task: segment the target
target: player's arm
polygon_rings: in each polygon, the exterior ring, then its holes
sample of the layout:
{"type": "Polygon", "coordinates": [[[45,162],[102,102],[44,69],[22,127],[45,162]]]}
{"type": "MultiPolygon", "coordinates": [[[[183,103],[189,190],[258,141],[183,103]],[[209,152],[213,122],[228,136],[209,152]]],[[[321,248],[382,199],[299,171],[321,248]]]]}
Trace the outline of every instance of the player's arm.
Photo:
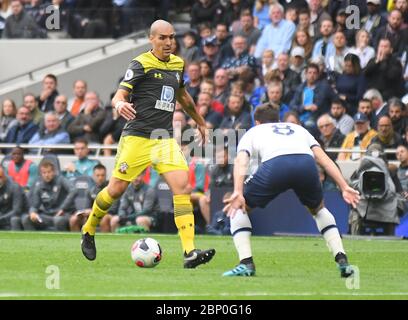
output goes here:
{"type": "Polygon", "coordinates": [[[127,120],[130,120],[135,118],[136,110],[134,109],[133,104],[128,102],[129,100],[129,92],[123,89],[118,89],[115,95],[112,100],[112,106],[116,109],[119,114],[127,120]]]}
{"type": "Polygon", "coordinates": [[[357,204],[360,199],[359,192],[349,186],[344,178],[341,173],[339,169],[335,164],[319,146],[313,146],[312,148],[315,158],[317,162],[325,171],[336,183],[339,187],[342,192],[343,197],[346,202],[350,204],[355,208],[357,204]]]}
{"type": "Polygon", "coordinates": [[[245,212],[245,199],[243,195],[244,183],[246,174],[248,169],[250,157],[247,151],[240,151],[237,156],[234,162],[234,170],[233,174],[234,178],[234,191],[230,198],[227,199],[223,202],[227,204],[226,205],[223,210],[228,216],[233,217],[237,209],[241,209],[245,212]]]}
{"type": "Polygon", "coordinates": [[[184,87],[182,87],[178,89],[177,94],[177,100],[190,117],[197,123],[197,128],[201,134],[202,140],[205,144],[208,140],[208,130],[206,126],[206,123],[203,117],[197,113],[195,106],[194,100],[193,99],[184,87]]]}

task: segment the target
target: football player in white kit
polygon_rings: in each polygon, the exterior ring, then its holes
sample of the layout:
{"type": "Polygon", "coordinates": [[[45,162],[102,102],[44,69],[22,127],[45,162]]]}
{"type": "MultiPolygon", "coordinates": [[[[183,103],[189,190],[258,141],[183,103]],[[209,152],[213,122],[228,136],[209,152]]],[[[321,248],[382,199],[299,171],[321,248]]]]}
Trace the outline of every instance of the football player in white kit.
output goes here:
{"type": "Polygon", "coordinates": [[[335,259],[342,277],[347,277],[354,273],[349,264],[334,217],[324,205],[323,200],[323,194],[316,163],[322,166],[326,172],[338,185],[345,201],[355,207],[359,200],[359,192],[348,186],[340,171],[334,163],[321,148],[319,144],[307,130],[298,125],[290,123],[279,123],[279,112],[268,106],[261,106],[256,109],[254,117],[256,125],[244,134],[238,145],[234,168],[234,191],[230,198],[226,200],[224,210],[231,219],[231,232],[235,246],[239,255],[240,263],[234,268],[224,273],[223,276],[255,276],[255,266],[252,256],[250,240],[252,229],[250,220],[247,213],[249,209],[257,207],[264,207],[281,193],[289,189],[293,189],[302,204],[309,210],[335,259]],[[244,182],[251,157],[260,157],[261,163],[256,173],[244,182]]]}

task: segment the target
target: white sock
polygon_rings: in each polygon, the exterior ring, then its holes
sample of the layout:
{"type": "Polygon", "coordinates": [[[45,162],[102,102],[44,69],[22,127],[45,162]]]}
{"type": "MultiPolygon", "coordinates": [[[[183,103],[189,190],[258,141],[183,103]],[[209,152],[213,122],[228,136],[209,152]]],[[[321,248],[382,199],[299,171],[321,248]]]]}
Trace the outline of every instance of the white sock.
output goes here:
{"type": "Polygon", "coordinates": [[[252,226],[248,214],[244,213],[240,208],[231,220],[231,233],[233,236],[234,243],[239,256],[240,261],[246,258],[252,257],[250,238],[252,233],[252,226]]]}
{"type": "Polygon", "coordinates": [[[325,240],[327,245],[334,256],[340,252],[345,253],[340,235],[338,229],[336,225],[335,219],[328,209],[324,207],[320,210],[317,213],[314,217],[318,228],[321,233],[323,230],[323,236],[325,240]]]}

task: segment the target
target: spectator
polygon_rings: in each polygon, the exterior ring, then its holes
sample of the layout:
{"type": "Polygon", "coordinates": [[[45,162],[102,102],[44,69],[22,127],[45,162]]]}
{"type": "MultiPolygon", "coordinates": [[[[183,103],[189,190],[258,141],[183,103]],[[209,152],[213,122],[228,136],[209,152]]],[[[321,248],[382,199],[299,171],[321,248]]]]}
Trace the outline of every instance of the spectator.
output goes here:
{"type": "Polygon", "coordinates": [[[49,74],[44,77],[42,84],[42,90],[40,96],[37,98],[39,103],[39,107],[42,112],[44,112],[53,111],[54,101],[55,99],[59,94],[57,90],[57,80],[56,76],[52,74],[49,74]]]}
{"type": "Polygon", "coordinates": [[[367,8],[368,14],[361,19],[361,29],[365,29],[368,33],[375,36],[378,31],[378,29],[385,25],[386,25],[387,21],[381,14],[381,0],[367,0],[367,8]]]}
{"type": "Polygon", "coordinates": [[[270,10],[270,5],[271,5],[277,1],[274,0],[256,0],[253,8],[254,24],[255,27],[262,31],[265,27],[271,23],[271,19],[269,14],[270,10]]]}
{"type": "MultiPolygon", "coordinates": [[[[369,124],[369,120],[366,115],[361,113],[357,113],[353,118],[355,123],[354,131],[345,136],[341,149],[350,149],[359,151],[368,147],[372,140],[377,134],[377,133],[374,129],[370,129],[369,124]]],[[[337,160],[358,160],[361,158],[361,154],[358,152],[340,152],[337,160]]]]}
{"type": "Polygon", "coordinates": [[[349,52],[358,56],[360,60],[360,65],[361,69],[364,69],[369,61],[370,60],[376,56],[375,51],[373,47],[369,46],[370,38],[370,34],[365,29],[361,29],[357,32],[356,37],[356,44],[354,47],[350,48],[349,52]]]}
{"type": "Polygon", "coordinates": [[[331,21],[331,16],[326,12],[322,5],[322,0],[312,0],[308,1],[309,5],[311,20],[311,24],[314,28],[314,35],[317,39],[318,38],[322,35],[318,32],[321,30],[321,26],[323,23],[323,21],[330,19],[331,21]]]}
{"type": "Polygon", "coordinates": [[[60,96],[57,96],[54,103],[54,107],[55,113],[57,116],[60,122],[61,128],[65,131],[67,131],[68,126],[74,121],[74,117],[72,116],[70,112],[67,111],[67,97],[63,95],[58,95],[60,96]]]}
{"type": "Polygon", "coordinates": [[[402,137],[405,136],[405,133],[408,126],[408,120],[406,116],[404,116],[405,105],[402,103],[400,99],[396,98],[391,98],[388,102],[388,114],[391,119],[394,132],[398,134],[402,137]]]}
{"type": "Polygon", "coordinates": [[[118,215],[114,216],[111,221],[111,226],[112,232],[115,232],[119,226],[123,226],[127,224],[133,224],[144,228],[145,232],[148,232],[152,229],[158,227],[158,217],[160,209],[157,195],[154,189],[143,183],[144,173],[143,173],[135,178],[129,186],[120,200],[118,215]]]}
{"type": "Polygon", "coordinates": [[[200,73],[202,77],[203,81],[206,80],[212,80],[213,78],[213,70],[212,65],[209,61],[205,60],[201,60],[200,63],[200,73]]]}
{"type": "Polygon", "coordinates": [[[182,40],[183,45],[181,46],[180,51],[181,55],[186,62],[188,64],[193,61],[197,61],[199,57],[199,50],[197,44],[196,46],[197,37],[196,33],[192,31],[188,31],[184,34],[183,38],[183,42],[182,40]]]}
{"type": "Polygon", "coordinates": [[[274,52],[271,50],[265,50],[262,55],[262,76],[265,77],[267,73],[271,71],[276,68],[274,61],[274,52]]]}
{"type": "Polygon", "coordinates": [[[366,89],[366,81],[364,76],[361,70],[360,64],[358,56],[348,53],[344,58],[344,64],[342,72],[335,74],[335,87],[339,96],[339,98],[345,102],[347,107],[347,110],[350,115],[354,115],[357,111],[358,105],[358,101],[362,98],[364,93],[366,89]]]}
{"type": "Polygon", "coordinates": [[[12,0],[10,5],[11,9],[12,15],[8,16],[5,22],[4,31],[3,29],[2,36],[4,38],[11,39],[34,38],[44,38],[45,34],[36,23],[32,17],[25,11],[22,2],[19,0],[12,0]]]}
{"type": "Polygon", "coordinates": [[[254,25],[254,20],[252,14],[248,11],[246,10],[241,12],[240,19],[240,27],[234,32],[233,36],[239,35],[245,37],[247,41],[247,43],[249,50],[248,49],[250,55],[253,55],[255,51],[257,41],[261,35],[261,31],[257,28],[254,25]]]}
{"type": "Polygon", "coordinates": [[[335,28],[334,28],[336,32],[339,31],[345,34],[346,42],[347,46],[352,46],[355,42],[355,36],[356,32],[354,28],[348,28],[346,24],[347,18],[346,8],[341,8],[335,15],[335,20],[334,18],[335,24],[335,28]]]}
{"type": "Polygon", "coordinates": [[[223,9],[221,5],[215,0],[200,0],[193,4],[191,11],[191,28],[197,28],[200,24],[204,23],[208,23],[212,26],[215,26],[218,21],[220,21],[223,14],[223,9]]]}
{"type": "Polygon", "coordinates": [[[379,117],[383,115],[388,114],[388,108],[387,104],[383,101],[383,98],[381,94],[378,90],[374,89],[370,89],[368,90],[367,90],[363,97],[363,98],[368,100],[371,102],[372,112],[371,111],[370,125],[375,128],[377,124],[379,117]]]}
{"type": "Polygon", "coordinates": [[[4,30],[5,24],[6,19],[12,14],[11,8],[10,1],[8,1],[2,0],[0,7],[0,39],[2,36],[2,34],[4,30]]]}
{"type": "Polygon", "coordinates": [[[287,21],[291,21],[295,24],[296,24],[298,19],[297,12],[296,8],[292,7],[289,7],[285,9],[285,18],[287,21]]]}
{"type": "Polygon", "coordinates": [[[334,51],[329,51],[326,53],[325,60],[326,66],[328,70],[339,73],[342,73],[344,68],[344,58],[347,53],[349,49],[346,45],[346,38],[344,33],[340,31],[335,31],[333,38],[334,51]]]}
{"type": "Polygon", "coordinates": [[[68,127],[68,132],[71,136],[71,140],[74,140],[80,137],[85,138],[88,142],[99,143],[101,139],[98,134],[99,128],[103,121],[105,117],[105,112],[100,106],[100,101],[97,93],[91,91],[86,93],[85,98],[85,108],[75,119],[68,127]]]}
{"type": "MultiPolygon", "coordinates": [[[[378,135],[374,137],[371,141],[371,143],[375,143],[380,145],[384,149],[396,149],[398,145],[402,144],[402,139],[399,134],[394,132],[392,125],[392,121],[388,115],[383,115],[378,119],[377,129],[378,135]]],[[[396,160],[395,154],[387,154],[387,160],[396,160]]]]}
{"type": "Polygon", "coordinates": [[[251,112],[253,107],[249,102],[247,98],[247,97],[251,97],[254,85],[254,81],[255,77],[253,73],[251,72],[246,72],[250,70],[246,70],[242,75],[241,74],[239,80],[236,81],[231,84],[230,95],[236,95],[242,97],[243,101],[243,110],[249,113],[251,112]],[[241,77],[245,75],[246,79],[241,80],[241,77]]]}
{"type": "MultiPolygon", "coordinates": [[[[267,87],[267,99],[261,102],[271,105],[270,106],[276,107],[279,111],[279,117],[281,121],[282,121],[286,113],[290,110],[288,106],[282,101],[283,89],[283,85],[281,81],[274,81],[270,83],[269,83],[267,87]]],[[[253,123],[253,125],[255,124],[254,115],[256,108],[254,108],[251,114],[253,123]]]]}
{"type": "Polygon", "coordinates": [[[176,110],[173,114],[173,135],[174,139],[178,142],[179,145],[181,145],[181,141],[183,136],[183,134],[186,130],[190,129],[190,125],[187,124],[187,120],[186,115],[183,111],[179,110],[176,110]]]}
{"type": "Polygon", "coordinates": [[[40,173],[41,179],[35,183],[30,202],[29,214],[22,217],[22,222],[24,230],[44,230],[53,227],[58,231],[68,231],[69,221],[70,214],[74,211],[70,197],[72,195],[71,191],[71,187],[68,181],[56,173],[56,169],[52,161],[44,160],[40,164],[40,173]]]}
{"type": "Polygon", "coordinates": [[[187,91],[191,96],[194,100],[196,103],[198,95],[198,94],[200,90],[199,89],[201,81],[200,66],[198,62],[192,62],[188,64],[187,69],[188,81],[185,82],[185,86],[187,91]]]}
{"type": "Polygon", "coordinates": [[[222,115],[224,115],[224,106],[220,101],[214,100],[215,86],[214,81],[210,79],[206,79],[201,82],[200,89],[200,93],[206,93],[210,94],[212,100],[211,107],[212,110],[221,114],[222,115]]]}
{"type": "MultiPolygon", "coordinates": [[[[212,102],[213,104],[212,98],[210,94],[205,92],[201,92],[198,97],[197,106],[197,110],[199,114],[203,117],[206,122],[207,127],[210,129],[214,129],[218,128],[221,123],[223,119],[222,115],[220,113],[213,111],[212,106],[212,102]]],[[[190,118],[189,124],[192,128],[196,126],[195,122],[191,119],[190,118]]]]}
{"type": "MultiPolygon", "coordinates": [[[[329,114],[324,114],[318,118],[317,123],[318,128],[320,132],[320,140],[324,149],[331,148],[340,148],[342,144],[345,137],[340,131],[340,130],[335,127],[335,121],[329,114]]],[[[333,152],[327,152],[327,154],[334,162],[337,157],[337,153],[333,152]]]]}
{"type": "Polygon", "coordinates": [[[49,112],[45,114],[44,123],[44,128],[42,128],[29,140],[29,144],[47,146],[47,145],[64,144],[69,144],[70,142],[69,134],[61,127],[61,123],[58,116],[55,112],[49,112]]]}
{"type": "Polygon", "coordinates": [[[283,119],[283,122],[293,123],[299,125],[301,125],[301,123],[298,115],[296,111],[288,111],[285,115],[283,119]]]}
{"type": "Polygon", "coordinates": [[[293,96],[296,89],[301,83],[300,76],[294,71],[289,68],[289,54],[285,53],[280,53],[277,58],[277,65],[278,75],[283,85],[282,103],[289,104],[293,96]]]}
{"type": "Polygon", "coordinates": [[[234,130],[243,129],[247,130],[251,128],[252,125],[251,116],[247,111],[243,111],[243,104],[244,100],[243,97],[235,95],[230,95],[228,99],[228,104],[227,102],[228,110],[228,114],[224,118],[220,126],[221,129],[232,129],[234,130]]]}
{"type": "Polygon", "coordinates": [[[38,126],[33,123],[31,113],[27,107],[23,106],[18,109],[16,117],[18,123],[11,127],[8,132],[4,142],[9,143],[22,144],[27,143],[31,138],[38,130],[38,126]]]}
{"type": "Polygon", "coordinates": [[[68,163],[63,169],[63,175],[67,178],[72,179],[76,177],[86,175],[91,177],[93,173],[93,169],[98,163],[98,161],[89,159],[88,156],[90,151],[88,147],[88,141],[82,138],[78,138],[74,143],[74,153],[78,160],[68,163]]]}
{"type": "Polygon", "coordinates": [[[250,5],[247,0],[231,0],[226,3],[226,4],[223,16],[223,21],[233,32],[237,29],[236,25],[238,24],[240,17],[241,12],[248,10],[249,12],[250,8],[250,5]]]}
{"type": "Polygon", "coordinates": [[[222,62],[219,47],[215,36],[211,36],[206,38],[203,40],[203,46],[202,48],[203,54],[200,58],[201,60],[205,60],[210,62],[214,69],[216,69],[220,66],[222,62]]]}
{"type": "Polygon", "coordinates": [[[398,161],[400,161],[400,164],[397,171],[397,175],[402,187],[404,194],[405,199],[407,199],[408,191],[408,148],[407,144],[402,144],[397,147],[396,156],[398,161]]]}
{"type": "MultiPolygon", "coordinates": [[[[363,98],[359,101],[358,108],[357,112],[363,113],[369,118],[367,119],[372,119],[372,109],[373,111],[371,100],[363,98]]],[[[370,120],[370,125],[372,126],[371,122],[370,120]]]]}
{"type": "Polygon", "coordinates": [[[34,94],[30,93],[28,93],[24,95],[23,104],[24,106],[28,107],[31,113],[31,116],[33,120],[33,123],[39,126],[43,123],[44,117],[44,113],[40,110],[38,106],[38,102],[34,94]]]}
{"type": "Polygon", "coordinates": [[[290,69],[295,72],[299,77],[302,83],[305,79],[305,70],[306,66],[305,57],[305,51],[303,47],[295,47],[291,49],[290,62],[290,69]]]}
{"type": "MultiPolygon", "coordinates": [[[[201,212],[206,212],[202,215],[209,217],[211,217],[210,203],[211,203],[211,189],[214,193],[216,188],[228,187],[233,188],[233,165],[229,162],[228,147],[228,143],[226,143],[221,146],[215,147],[215,163],[210,172],[210,186],[209,188],[210,192],[200,199],[199,204],[201,212]]],[[[215,227],[214,223],[207,225],[207,232],[213,229],[209,226],[215,227]]]]}
{"type": "Polygon", "coordinates": [[[24,158],[24,149],[20,147],[14,147],[11,152],[11,159],[8,163],[4,168],[9,178],[11,179],[25,190],[29,190],[34,184],[38,176],[38,168],[36,164],[30,160],[24,158]]]}
{"type": "Polygon", "coordinates": [[[214,95],[214,99],[220,102],[225,106],[229,95],[229,86],[228,75],[227,70],[221,68],[216,70],[214,77],[215,90],[214,95]]]}
{"type": "MultiPolygon", "coordinates": [[[[110,106],[105,107],[105,118],[99,129],[99,135],[102,139],[104,145],[112,145],[119,142],[120,137],[123,129],[126,123],[126,119],[120,116],[115,108],[110,106]]],[[[104,156],[111,156],[113,149],[104,149],[104,156]]]]}
{"type": "Polygon", "coordinates": [[[318,81],[319,75],[319,66],[311,63],[306,69],[306,81],[301,84],[297,87],[289,106],[293,110],[299,112],[300,121],[306,128],[316,134],[316,120],[320,115],[329,111],[331,101],[334,94],[329,86],[324,81],[318,81]]]}
{"type": "Polygon", "coordinates": [[[372,58],[368,63],[365,70],[365,74],[368,82],[367,86],[370,88],[374,88],[380,91],[386,100],[394,96],[400,97],[403,93],[403,86],[402,67],[397,58],[392,55],[393,50],[389,39],[381,39],[378,45],[376,58],[372,58]]]}
{"type": "Polygon", "coordinates": [[[373,43],[374,47],[378,47],[380,39],[384,39],[385,38],[389,39],[391,46],[393,52],[398,53],[402,51],[403,47],[406,43],[406,39],[405,30],[402,30],[401,28],[403,21],[402,12],[396,9],[395,9],[388,13],[388,23],[377,30],[373,43]]]}
{"type": "Polygon", "coordinates": [[[264,50],[268,49],[272,49],[276,55],[277,55],[283,52],[287,52],[290,50],[292,38],[294,34],[295,30],[295,25],[293,22],[283,19],[284,12],[283,8],[280,4],[276,3],[271,5],[269,13],[271,20],[271,24],[267,25],[263,30],[261,36],[258,41],[254,55],[256,58],[260,58],[264,50]]]}
{"type": "MultiPolygon", "coordinates": [[[[69,223],[70,227],[70,231],[80,231],[83,225],[86,221],[91,211],[91,207],[97,195],[103,188],[107,186],[108,182],[106,179],[106,167],[101,164],[97,164],[93,169],[93,173],[92,178],[94,184],[88,189],[86,191],[85,199],[87,200],[85,204],[85,208],[75,208],[77,211],[70,218],[69,223]]],[[[118,209],[120,200],[117,200],[109,210],[107,215],[103,217],[100,223],[100,228],[102,232],[111,232],[111,222],[112,216],[117,214],[118,209]]],[[[74,204],[79,191],[75,189],[71,198],[74,204]]]]}
{"type": "Polygon", "coordinates": [[[314,27],[311,23],[311,19],[310,12],[308,8],[303,8],[298,11],[298,28],[299,30],[303,30],[309,35],[312,40],[316,38],[315,37],[314,27]]]}
{"type": "Polygon", "coordinates": [[[0,142],[1,142],[5,139],[10,128],[14,126],[17,122],[16,117],[17,109],[14,101],[10,99],[5,99],[2,104],[2,107],[0,113],[0,142]]]}
{"type": "Polygon", "coordinates": [[[23,195],[21,188],[15,183],[8,179],[4,170],[1,166],[0,169],[0,230],[21,230],[19,215],[20,216],[22,211],[23,195]]]}
{"type": "Polygon", "coordinates": [[[298,29],[295,34],[292,44],[292,50],[297,47],[299,47],[303,49],[303,58],[307,61],[311,58],[313,47],[313,42],[308,32],[303,29],[298,29]]]}
{"type": "Polygon", "coordinates": [[[350,133],[353,129],[354,125],[354,121],[352,117],[346,113],[346,108],[343,100],[339,99],[334,99],[332,102],[330,112],[331,117],[334,119],[335,127],[340,131],[342,135],[346,135],[350,133]]]}
{"type": "Polygon", "coordinates": [[[333,30],[333,22],[329,19],[322,21],[321,25],[320,30],[321,37],[315,42],[312,53],[312,58],[322,57],[326,58],[326,57],[331,55],[335,52],[335,48],[331,38],[333,30]]]}
{"type": "Polygon", "coordinates": [[[261,75],[261,71],[254,56],[250,55],[248,52],[248,48],[247,41],[245,37],[240,35],[235,35],[232,40],[232,47],[234,52],[234,56],[226,59],[222,65],[222,68],[227,70],[230,79],[236,80],[239,75],[243,73],[245,69],[250,69],[256,74],[261,75]]]}
{"type": "Polygon", "coordinates": [[[224,22],[219,22],[216,26],[215,31],[215,35],[216,43],[219,48],[219,60],[220,64],[222,64],[226,58],[233,56],[233,51],[231,45],[231,34],[230,36],[228,25],[224,22]]]}
{"type": "Polygon", "coordinates": [[[403,22],[401,28],[402,28],[406,29],[408,26],[408,1],[406,0],[396,0],[395,3],[395,9],[399,10],[401,12],[402,16],[402,20],[403,22]]]}
{"type": "Polygon", "coordinates": [[[87,83],[83,80],[76,80],[74,83],[73,87],[74,97],[73,97],[68,100],[67,109],[71,114],[75,117],[83,110],[85,106],[84,102],[84,98],[87,91],[87,83]]]}
{"type": "Polygon", "coordinates": [[[104,38],[111,34],[111,30],[108,29],[112,25],[111,16],[113,5],[111,0],[76,0],[76,8],[79,13],[77,17],[78,22],[80,26],[79,30],[76,31],[75,37],[88,38],[104,38]]]}

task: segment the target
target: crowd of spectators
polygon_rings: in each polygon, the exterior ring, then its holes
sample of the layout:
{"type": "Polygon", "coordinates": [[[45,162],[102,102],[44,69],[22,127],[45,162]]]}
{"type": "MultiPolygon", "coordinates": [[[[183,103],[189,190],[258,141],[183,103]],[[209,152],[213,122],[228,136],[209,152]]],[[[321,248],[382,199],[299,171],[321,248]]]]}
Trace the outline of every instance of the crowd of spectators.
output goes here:
{"type": "MultiPolygon", "coordinates": [[[[336,1],[312,0],[272,1],[218,0],[197,0],[192,4],[190,29],[178,36],[174,45],[174,53],[186,61],[184,80],[187,90],[195,100],[198,112],[204,117],[209,127],[225,134],[230,130],[250,129],[254,125],[253,112],[260,105],[265,104],[280,111],[281,120],[302,125],[321,142],[323,148],[341,148],[350,150],[328,155],[334,160],[360,160],[364,150],[374,142],[386,149],[398,149],[397,154],[389,154],[388,159],[402,161],[397,173],[406,196],[406,148],[408,140],[407,110],[408,98],[408,0],[385,1],[375,0],[336,1]],[[358,5],[359,30],[348,27],[349,12],[345,8],[345,3],[358,5]]],[[[88,143],[117,144],[125,122],[108,103],[102,104],[95,89],[89,91],[86,81],[81,79],[74,82],[72,93],[58,91],[58,80],[53,74],[44,77],[42,92],[26,93],[23,106],[18,106],[9,98],[2,102],[0,120],[0,141],[5,143],[42,145],[74,143],[77,163],[61,171],[62,179],[75,179],[76,175],[92,177],[96,163],[89,163],[86,153],[81,155],[80,148],[86,149],[88,143]]],[[[222,160],[222,165],[209,166],[204,158],[189,156],[188,149],[186,155],[190,165],[190,182],[194,185],[193,202],[208,226],[212,225],[209,203],[211,198],[210,191],[222,176],[231,187],[232,175],[230,168],[222,160]]],[[[174,117],[175,135],[196,125],[177,105],[174,117]]],[[[135,217],[135,212],[145,212],[140,208],[127,217],[123,210],[120,218],[106,223],[106,230],[116,229],[135,217]]],[[[14,172],[16,166],[30,172],[22,188],[30,188],[33,184],[34,169],[20,161],[5,169],[14,172]]],[[[69,212],[67,203],[58,200],[57,212],[69,212]]],[[[70,220],[53,219],[56,228],[69,225],[70,220]]],[[[139,218],[147,230],[156,224],[153,217],[149,223],[139,218]]],[[[134,197],[141,190],[129,190],[129,196],[134,197]]],[[[104,155],[111,155],[115,152],[106,148],[104,155]]],[[[41,216],[36,207],[28,210],[41,216]]],[[[129,188],[139,188],[141,183],[135,183],[129,188]]],[[[40,173],[51,170],[40,166],[40,173]]],[[[23,218],[22,225],[30,225],[28,220],[23,218]]],[[[71,221],[71,225],[78,226],[78,221],[71,221]]],[[[218,229],[215,223],[209,230],[218,229]]],[[[148,183],[153,175],[150,169],[148,183]]],[[[20,1],[11,1],[12,6],[20,1]]],[[[328,181],[328,190],[333,187],[328,181]]]]}

